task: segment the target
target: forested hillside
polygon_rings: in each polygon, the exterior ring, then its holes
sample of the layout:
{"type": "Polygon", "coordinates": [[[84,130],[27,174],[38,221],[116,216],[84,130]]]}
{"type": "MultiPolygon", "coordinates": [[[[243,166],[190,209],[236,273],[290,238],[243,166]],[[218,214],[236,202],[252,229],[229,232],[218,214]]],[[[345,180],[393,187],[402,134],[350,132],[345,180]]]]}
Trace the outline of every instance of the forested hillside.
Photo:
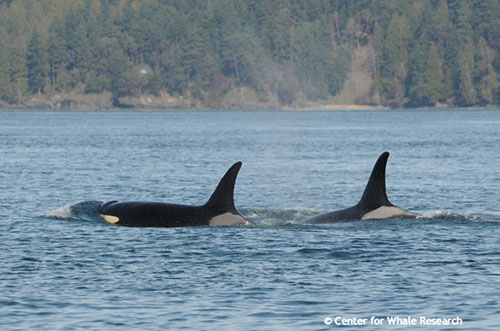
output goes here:
{"type": "Polygon", "coordinates": [[[105,0],[0,0],[0,99],[6,104],[21,104],[33,96],[49,96],[60,93],[99,94],[107,91],[114,106],[124,106],[127,97],[167,94],[202,106],[217,107],[232,97],[256,104],[284,106],[301,106],[313,102],[326,104],[345,103],[397,107],[430,107],[438,105],[475,106],[495,105],[500,103],[500,0],[407,0],[350,0],[105,0]]]}

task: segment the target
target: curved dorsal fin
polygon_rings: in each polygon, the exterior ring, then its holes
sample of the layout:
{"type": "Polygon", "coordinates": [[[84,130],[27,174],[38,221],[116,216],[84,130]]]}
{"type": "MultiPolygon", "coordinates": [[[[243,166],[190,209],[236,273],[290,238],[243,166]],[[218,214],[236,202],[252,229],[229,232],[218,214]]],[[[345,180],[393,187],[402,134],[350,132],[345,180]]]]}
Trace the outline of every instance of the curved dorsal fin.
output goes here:
{"type": "Polygon", "coordinates": [[[236,178],[240,169],[242,165],[242,162],[236,162],[226,173],[220,181],[217,187],[208,201],[205,206],[206,207],[221,213],[230,212],[237,213],[234,203],[234,189],[236,178]]]}
{"type": "Polygon", "coordinates": [[[361,199],[358,204],[366,208],[371,209],[375,209],[381,206],[393,206],[393,204],[388,200],[386,192],[385,176],[386,170],[386,166],[389,155],[389,152],[384,152],[378,159],[373,169],[370,177],[361,199]]]}

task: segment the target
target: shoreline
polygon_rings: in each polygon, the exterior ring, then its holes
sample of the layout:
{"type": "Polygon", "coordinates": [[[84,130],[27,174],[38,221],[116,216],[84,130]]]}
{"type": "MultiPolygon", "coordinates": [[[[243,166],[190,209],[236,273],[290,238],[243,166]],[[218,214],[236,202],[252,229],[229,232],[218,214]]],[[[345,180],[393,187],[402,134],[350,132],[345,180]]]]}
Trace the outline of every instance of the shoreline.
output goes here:
{"type": "Polygon", "coordinates": [[[262,110],[277,111],[373,111],[396,110],[500,110],[500,105],[494,105],[471,107],[462,107],[445,104],[439,104],[433,107],[414,107],[410,108],[398,107],[391,107],[380,105],[364,105],[349,103],[340,104],[325,102],[306,102],[294,105],[280,105],[276,102],[233,102],[224,104],[210,105],[204,104],[182,96],[172,96],[165,93],[158,96],[143,95],[138,97],[121,99],[122,106],[114,106],[111,102],[111,93],[105,92],[98,94],[87,94],[73,93],[50,95],[34,95],[20,103],[12,104],[0,101],[0,111],[112,111],[227,111],[231,110],[252,111],[262,110]]]}
{"type": "Polygon", "coordinates": [[[50,112],[125,112],[129,111],[140,112],[174,112],[181,111],[185,112],[206,111],[288,111],[292,112],[313,111],[329,111],[333,112],[338,111],[396,111],[400,110],[423,111],[446,110],[461,111],[470,110],[485,111],[483,110],[500,111],[500,106],[496,107],[460,107],[456,106],[438,107],[392,108],[384,106],[348,105],[323,105],[304,107],[271,107],[263,105],[262,107],[255,106],[251,107],[240,106],[230,107],[174,107],[145,107],[140,105],[136,106],[101,108],[87,108],[83,107],[77,108],[60,108],[38,107],[8,106],[0,105],[0,112],[27,112],[31,111],[50,112]]]}

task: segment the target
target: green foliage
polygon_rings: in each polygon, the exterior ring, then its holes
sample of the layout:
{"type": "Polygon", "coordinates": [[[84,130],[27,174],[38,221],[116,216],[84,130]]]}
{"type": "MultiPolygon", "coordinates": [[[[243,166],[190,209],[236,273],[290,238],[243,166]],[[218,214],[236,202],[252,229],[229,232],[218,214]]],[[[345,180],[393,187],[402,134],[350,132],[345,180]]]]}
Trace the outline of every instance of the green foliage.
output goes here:
{"type": "Polygon", "coordinates": [[[383,94],[389,102],[402,103],[405,96],[405,84],[408,73],[408,62],[409,58],[408,49],[409,43],[411,39],[411,31],[408,22],[408,17],[395,13],[392,17],[386,33],[384,45],[379,63],[380,80],[382,84],[383,94]]]}
{"type": "Polygon", "coordinates": [[[497,75],[494,69],[493,63],[495,59],[495,51],[488,45],[486,40],[482,37],[481,37],[478,43],[475,62],[476,64],[474,82],[477,87],[478,93],[478,102],[481,106],[494,104],[495,100],[495,93],[499,86],[497,75]]]}
{"type": "Polygon", "coordinates": [[[61,20],[56,19],[52,23],[49,28],[48,54],[49,74],[49,81],[51,88],[54,88],[57,83],[59,73],[63,70],[67,63],[69,53],[67,49],[67,45],[65,33],[65,29],[63,25],[61,20]]]}
{"type": "Polygon", "coordinates": [[[11,44],[9,55],[10,75],[10,85],[11,95],[9,101],[19,101],[28,89],[28,72],[27,61],[26,46],[22,40],[16,39],[11,44]]]}
{"type": "Polygon", "coordinates": [[[291,105],[295,100],[296,99],[295,94],[296,86],[295,88],[294,84],[288,81],[281,81],[278,86],[277,91],[277,95],[279,100],[282,105],[291,105]]]}
{"type": "Polygon", "coordinates": [[[349,67],[350,62],[351,64],[351,58],[350,53],[343,49],[336,54],[331,58],[329,64],[327,72],[327,76],[328,92],[332,95],[337,95],[342,88],[344,82],[348,73],[349,67]]]}
{"type": "Polygon", "coordinates": [[[10,72],[9,49],[9,40],[7,32],[4,28],[0,27],[0,99],[5,99],[6,94],[6,90],[10,84],[10,72]]]}
{"type": "Polygon", "coordinates": [[[189,0],[181,1],[151,0],[47,0],[36,2],[29,0],[0,1],[0,98],[9,102],[20,102],[27,93],[49,93],[76,89],[89,93],[112,92],[114,105],[121,106],[120,100],[123,96],[165,92],[178,95],[188,95],[213,106],[222,100],[226,91],[239,87],[252,89],[260,100],[278,99],[282,105],[293,105],[299,100],[324,100],[359,82],[346,83],[347,77],[365,77],[369,86],[356,99],[393,106],[433,106],[441,102],[463,106],[490,105],[500,103],[500,2],[493,0],[452,1],[446,0],[395,1],[391,0],[369,1],[288,0],[280,1],[254,0],[189,0]],[[137,68],[150,67],[150,72],[140,74],[137,68]]]}
{"type": "Polygon", "coordinates": [[[45,57],[45,51],[43,46],[41,43],[38,31],[35,30],[29,42],[27,52],[28,80],[29,88],[32,93],[40,93],[44,90],[45,84],[45,73],[44,69],[45,57]]]}

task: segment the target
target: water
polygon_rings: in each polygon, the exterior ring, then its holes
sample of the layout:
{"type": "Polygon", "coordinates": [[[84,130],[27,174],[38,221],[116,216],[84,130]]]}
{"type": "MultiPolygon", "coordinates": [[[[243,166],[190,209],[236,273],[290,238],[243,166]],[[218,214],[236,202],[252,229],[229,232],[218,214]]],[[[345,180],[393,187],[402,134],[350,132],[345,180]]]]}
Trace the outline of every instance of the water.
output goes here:
{"type": "MultiPolygon", "coordinates": [[[[461,330],[497,330],[500,325],[500,111],[411,111],[374,112],[255,112],[0,112],[0,329],[72,329],[319,330],[335,329],[324,324],[325,317],[367,318],[367,325],[350,328],[363,330],[382,329],[369,323],[371,315],[383,319],[383,327],[388,328],[386,316],[442,318],[462,318],[461,330]],[[106,224],[92,211],[97,202],[111,200],[148,200],[200,205],[209,197],[221,176],[234,162],[244,161],[235,188],[235,202],[241,213],[259,223],[255,226],[153,229],[117,227],[106,224]],[[387,169],[388,197],[395,205],[423,215],[416,219],[373,220],[323,225],[300,225],[304,219],[322,212],[348,207],[357,202],[378,156],[385,150],[391,152],[387,169]]],[[[430,329],[452,329],[456,327],[426,326],[430,329]]]]}

